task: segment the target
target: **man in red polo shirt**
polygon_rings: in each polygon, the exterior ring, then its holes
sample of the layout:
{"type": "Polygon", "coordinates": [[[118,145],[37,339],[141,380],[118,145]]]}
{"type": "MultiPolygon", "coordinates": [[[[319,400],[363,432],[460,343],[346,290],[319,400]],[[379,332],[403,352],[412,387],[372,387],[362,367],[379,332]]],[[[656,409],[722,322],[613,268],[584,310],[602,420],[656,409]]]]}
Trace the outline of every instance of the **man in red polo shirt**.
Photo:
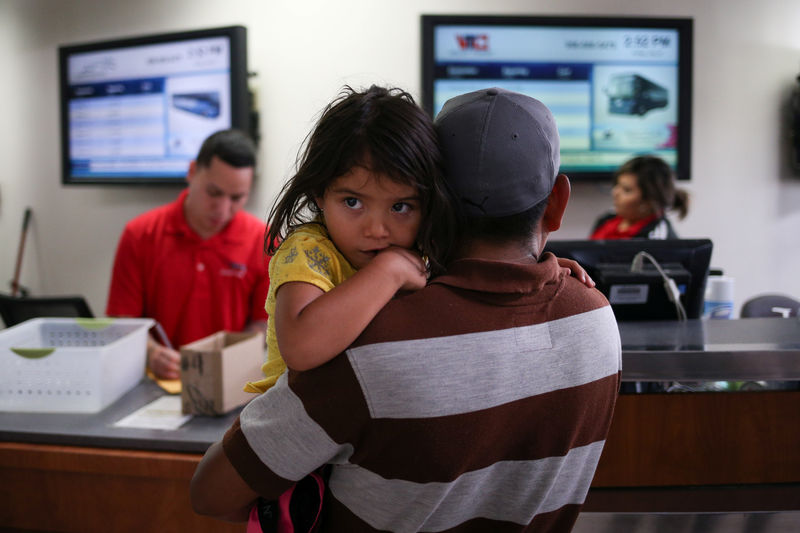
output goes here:
{"type": "Polygon", "coordinates": [[[265,330],[267,317],[264,307],[268,286],[267,261],[264,252],[265,223],[241,209],[246,203],[252,185],[255,162],[255,149],[251,140],[238,130],[224,130],[211,135],[203,144],[195,161],[190,164],[187,176],[188,186],[175,201],[142,214],[127,223],[119,242],[114,263],[106,312],[108,316],[153,318],[161,324],[174,349],[150,338],[148,342],[148,366],[157,378],[174,379],[179,377],[180,361],[177,347],[220,331],[265,330]]]}

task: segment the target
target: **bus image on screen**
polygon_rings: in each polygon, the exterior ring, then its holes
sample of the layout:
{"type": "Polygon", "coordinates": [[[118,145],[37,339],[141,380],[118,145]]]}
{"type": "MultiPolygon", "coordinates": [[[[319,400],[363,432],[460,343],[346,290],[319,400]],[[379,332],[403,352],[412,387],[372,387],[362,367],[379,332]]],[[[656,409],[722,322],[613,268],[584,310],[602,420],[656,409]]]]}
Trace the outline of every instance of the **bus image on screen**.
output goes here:
{"type": "Polygon", "coordinates": [[[200,116],[210,118],[217,118],[220,114],[221,109],[219,92],[207,92],[203,93],[174,94],[172,98],[173,107],[200,116]]]}
{"type": "Polygon", "coordinates": [[[618,114],[637,115],[641,116],[654,109],[667,107],[668,101],[668,93],[667,89],[637,74],[621,74],[610,78],[606,92],[609,97],[609,113],[618,114]]]}

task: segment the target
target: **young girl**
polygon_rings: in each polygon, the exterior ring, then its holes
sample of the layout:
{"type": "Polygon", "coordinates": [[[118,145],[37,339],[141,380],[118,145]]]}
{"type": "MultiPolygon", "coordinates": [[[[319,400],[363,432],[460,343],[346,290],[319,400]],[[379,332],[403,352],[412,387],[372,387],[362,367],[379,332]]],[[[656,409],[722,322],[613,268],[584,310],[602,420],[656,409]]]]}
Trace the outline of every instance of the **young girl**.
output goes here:
{"type": "Polygon", "coordinates": [[[286,368],[303,371],[325,363],[346,349],[398,290],[415,290],[424,287],[429,269],[434,274],[441,271],[456,237],[456,215],[443,180],[438,144],[431,120],[407,92],[373,86],[361,93],[348,87],[326,108],[307,141],[296,175],[287,182],[270,214],[265,247],[273,255],[269,266],[270,286],[266,304],[269,320],[267,336],[268,358],[262,369],[266,377],[245,387],[249,392],[263,392],[273,385],[286,368]]]}

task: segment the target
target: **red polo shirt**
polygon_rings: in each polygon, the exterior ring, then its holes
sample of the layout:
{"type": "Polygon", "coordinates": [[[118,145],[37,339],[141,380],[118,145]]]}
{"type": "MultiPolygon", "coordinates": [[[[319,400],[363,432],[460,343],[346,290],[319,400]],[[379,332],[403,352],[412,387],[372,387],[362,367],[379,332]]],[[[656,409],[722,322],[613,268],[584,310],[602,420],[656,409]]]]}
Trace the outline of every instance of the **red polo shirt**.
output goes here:
{"type": "Polygon", "coordinates": [[[184,190],[176,201],[149,211],[133,219],[126,225],[117,249],[106,311],[107,316],[148,317],[157,320],[163,327],[175,348],[221,330],[241,331],[250,320],[267,320],[264,306],[269,282],[267,270],[268,260],[263,251],[266,224],[248,213],[240,210],[221,232],[206,240],[199,237],[189,226],[181,208],[189,190],[184,190]]]}

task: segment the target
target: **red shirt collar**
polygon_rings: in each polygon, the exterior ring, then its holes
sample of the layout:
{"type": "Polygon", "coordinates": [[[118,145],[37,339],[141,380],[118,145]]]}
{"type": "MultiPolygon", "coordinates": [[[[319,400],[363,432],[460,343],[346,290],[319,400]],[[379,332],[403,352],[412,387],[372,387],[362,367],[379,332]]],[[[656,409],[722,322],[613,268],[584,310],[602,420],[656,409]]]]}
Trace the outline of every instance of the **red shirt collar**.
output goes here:
{"type": "Polygon", "coordinates": [[[653,215],[637,221],[629,226],[624,230],[620,230],[619,227],[623,220],[620,216],[616,216],[610,219],[601,226],[591,235],[591,239],[596,240],[603,240],[626,239],[635,237],[644,227],[652,222],[658,217],[655,213],[653,215]]]}

